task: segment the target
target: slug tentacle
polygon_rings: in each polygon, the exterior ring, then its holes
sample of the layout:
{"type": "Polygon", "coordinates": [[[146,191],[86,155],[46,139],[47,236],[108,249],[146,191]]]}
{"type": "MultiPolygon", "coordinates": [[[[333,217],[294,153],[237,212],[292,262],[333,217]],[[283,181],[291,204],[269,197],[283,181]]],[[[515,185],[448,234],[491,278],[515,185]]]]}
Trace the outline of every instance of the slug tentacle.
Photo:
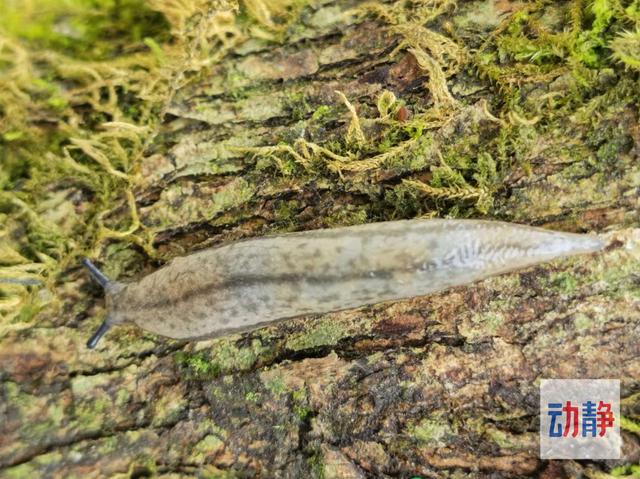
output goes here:
{"type": "Polygon", "coordinates": [[[83,266],[87,269],[91,277],[105,289],[108,287],[111,282],[88,258],[84,258],[82,261],[83,266]]]}
{"type": "Polygon", "coordinates": [[[111,325],[110,319],[111,318],[107,317],[98,328],[91,337],[87,343],[87,348],[91,349],[95,348],[95,347],[103,335],[110,329],[111,325]]]}
{"type": "Polygon", "coordinates": [[[83,261],[92,276],[105,287],[108,318],[87,344],[92,348],[112,324],[130,321],[147,331],[177,339],[202,339],[251,330],[286,319],[304,315],[324,313],[429,294],[566,256],[599,251],[605,245],[598,237],[553,231],[509,223],[477,220],[443,220],[433,219],[384,222],[325,230],[308,231],[253,239],[207,249],[173,260],[162,268],[136,282],[122,284],[110,281],[88,260],[83,261]]]}
{"type": "MultiPolygon", "coordinates": [[[[114,295],[118,294],[124,287],[122,284],[111,280],[94,265],[88,258],[84,258],[82,261],[83,266],[87,269],[91,277],[102,286],[105,292],[106,296],[107,307],[110,308],[112,305],[114,295]]],[[[116,321],[113,315],[108,315],[107,317],[91,337],[87,343],[87,347],[90,349],[96,348],[95,347],[103,335],[109,330],[112,325],[122,321],[116,321]]]]}

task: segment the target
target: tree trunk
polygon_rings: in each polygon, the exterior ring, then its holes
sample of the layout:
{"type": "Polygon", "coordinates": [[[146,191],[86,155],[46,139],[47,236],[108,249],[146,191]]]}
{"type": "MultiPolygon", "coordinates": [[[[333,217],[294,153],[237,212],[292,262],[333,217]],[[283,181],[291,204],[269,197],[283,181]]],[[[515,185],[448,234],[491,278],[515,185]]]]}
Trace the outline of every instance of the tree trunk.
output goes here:
{"type": "MultiPolygon", "coordinates": [[[[194,16],[188,28],[190,63],[176,75],[175,89],[146,151],[133,189],[145,242],[105,241],[99,257],[108,275],[123,281],[137,279],[169,259],[208,246],[274,233],[422,216],[477,217],[529,224],[565,231],[602,233],[610,244],[604,252],[546,264],[430,296],[289,321],[246,334],[194,343],[161,339],[130,326],[115,327],[92,352],[83,345],[105,313],[101,293],[82,270],[71,266],[58,286],[59,309],[45,308],[31,323],[0,338],[0,477],[406,477],[600,477],[631,470],[640,460],[640,281],[638,73],[612,58],[609,44],[592,59],[578,45],[585,35],[603,36],[590,12],[571,2],[552,2],[545,6],[485,0],[466,2],[367,4],[321,1],[260,17],[249,1],[234,25],[246,33],[208,50],[197,41],[212,38],[222,22],[213,11],[194,16]],[[543,378],[620,378],[622,390],[623,459],[615,461],[541,461],[538,456],[539,380],[543,378]],[[195,59],[211,59],[212,65],[194,67],[195,59]]],[[[126,229],[130,215],[125,203],[114,208],[104,221],[114,229],[126,229]]],[[[617,17],[610,20],[610,30],[627,25],[617,17]]]]}

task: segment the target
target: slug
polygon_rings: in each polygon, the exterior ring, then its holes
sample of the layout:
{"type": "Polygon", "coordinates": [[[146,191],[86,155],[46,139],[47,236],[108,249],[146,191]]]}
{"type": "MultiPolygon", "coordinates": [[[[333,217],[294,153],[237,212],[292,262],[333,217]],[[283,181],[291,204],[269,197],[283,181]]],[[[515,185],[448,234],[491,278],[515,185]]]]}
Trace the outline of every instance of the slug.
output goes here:
{"type": "Polygon", "coordinates": [[[558,232],[509,223],[478,220],[460,220],[420,219],[369,224],[325,230],[315,230],[251,239],[202,250],[173,260],[163,267],[137,281],[126,284],[110,281],[88,259],[82,260],[92,277],[104,287],[108,316],[86,345],[92,349],[112,325],[130,321],[147,331],[171,338],[196,340],[256,329],[267,324],[297,316],[323,313],[427,294],[569,255],[599,251],[605,242],[594,236],[558,232]]]}

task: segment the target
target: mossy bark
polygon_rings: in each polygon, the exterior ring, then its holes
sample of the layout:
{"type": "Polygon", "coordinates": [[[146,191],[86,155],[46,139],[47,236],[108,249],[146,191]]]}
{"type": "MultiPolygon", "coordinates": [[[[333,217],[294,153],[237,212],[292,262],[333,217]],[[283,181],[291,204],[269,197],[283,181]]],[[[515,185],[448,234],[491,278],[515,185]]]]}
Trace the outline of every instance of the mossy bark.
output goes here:
{"type": "MultiPolygon", "coordinates": [[[[251,333],[198,343],[183,343],[154,337],[132,327],[115,328],[94,352],[84,348],[85,341],[104,313],[99,291],[78,267],[65,270],[55,291],[58,300],[18,327],[6,328],[0,340],[0,474],[4,477],[456,477],[603,477],[632,473],[640,460],[640,181],[637,73],[617,64],[594,65],[574,52],[554,53],[549,34],[560,34],[575,16],[573,2],[533,7],[516,2],[484,1],[436,3],[441,10],[422,18],[435,37],[419,38],[402,28],[422,6],[381,4],[374,8],[328,1],[301,6],[294,19],[267,40],[251,37],[235,45],[210,68],[184,72],[142,161],[133,188],[143,241],[104,241],[100,254],[106,273],[121,280],[137,278],[172,257],[207,246],[270,233],[430,215],[499,219],[576,232],[591,231],[606,235],[610,246],[602,253],[543,265],[435,295],[287,322],[251,333]],[[624,447],[621,461],[541,461],[538,457],[538,386],[540,378],[597,378],[621,378],[624,447]]],[[[124,201],[103,218],[107,227],[125,229],[131,219],[124,201]]]]}

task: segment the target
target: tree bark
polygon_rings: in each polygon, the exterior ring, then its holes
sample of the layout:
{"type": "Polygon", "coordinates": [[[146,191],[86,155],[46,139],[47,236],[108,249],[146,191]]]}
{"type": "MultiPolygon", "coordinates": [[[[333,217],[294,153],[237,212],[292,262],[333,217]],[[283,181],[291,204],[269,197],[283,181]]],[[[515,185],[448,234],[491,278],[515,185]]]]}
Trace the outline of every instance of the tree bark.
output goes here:
{"type": "MultiPolygon", "coordinates": [[[[129,326],[115,328],[93,352],[83,345],[105,311],[103,301],[84,271],[71,267],[59,288],[61,306],[57,314],[46,308],[32,324],[0,338],[0,475],[4,477],[309,477],[338,478],[391,477],[600,477],[640,461],[640,328],[639,129],[637,104],[626,95],[624,83],[637,87],[637,74],[618,65],[593,71],[586,94],[565,63],[548,71],[547,79],[491,74],[480,56],[525,6],[513,1],[460,2],[456,10],[445,6],[426,26],[456,44],[462,59],[455,60],[422,46],[446,77],[447,95],[434,90],[438,70],[430,68],[402,28],[380,15],[348,13],[359,4],[325,1],[304,6],[277,42],[250,38],[233,46],[213,67],[185,74],[144,157],[135,195],[142,226],[150,233],[153,253],[124,241],[105,244],[101,254],[106,273],[121,280],[138,278],[166,260],[201,248],[259,235],[434,214],[506,220],[566,231],[603,233],[610,244],[604,252],[546,264],[430,296],[285,322],[250,333],[193,344],[158,338],[129,326]],[[538,457],[539,380],[543,378],[620,378],[622,387],[623,458],[618,461],[541,461],[538,457]],[[383,108],[375,106],[385,91],[400,99],[385,124],[383,108]],[[486,152],[497,166],[490,181],[474,168],[486,152]],[[435,183],[444,167],[461,174],[467,184],[435,183]],[[341,91],[358,114],[360,133],[352,113],[336,91],[341,91]],[[349,160],[338,160],[312,146],[321,146],[349,160]],[[431,123],[421,113],[440,110],[431,123]]],[[[550,5],[534,13],[554,31],[561,31],[565,5],[550,5]]],[[[125,204],[113,210],[107,220],[114,228],[129,221],[125,204]]]]}

